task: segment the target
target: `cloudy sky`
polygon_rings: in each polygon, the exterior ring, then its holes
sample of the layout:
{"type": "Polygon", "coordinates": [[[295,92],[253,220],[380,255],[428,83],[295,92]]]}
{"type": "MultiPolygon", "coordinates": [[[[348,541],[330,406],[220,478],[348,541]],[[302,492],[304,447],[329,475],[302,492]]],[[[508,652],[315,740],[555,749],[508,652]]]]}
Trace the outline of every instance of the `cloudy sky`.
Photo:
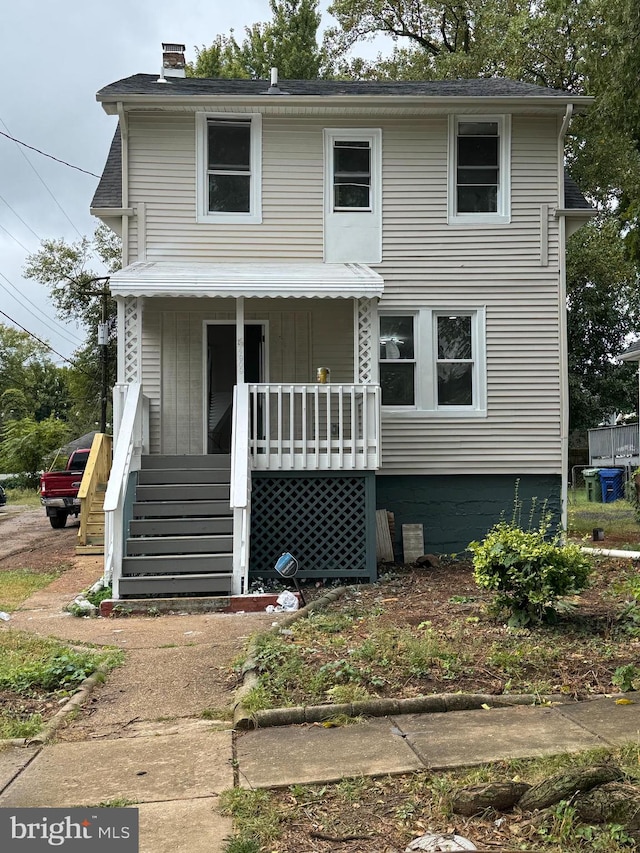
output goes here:
{"type": "MultiPolygon", "coordinates": [[[[100,175],[117,119],[106,115],[95,100],[95,92],[108,83],[136,73],[156,73],[160,68],[162,41],[175,41],[186,44],[188,61],[195,58],[194,46],[209,45],[217,33],[227,33],[231,27],[241,36],[245,25],[270,19],[268,0],[114,0],[103,2],[96,0],[22,0],[4,5],[2,14],[3,32],[0,83],[0,131],[67,162],[100,175]]],[[[98,180],[24,148],[0,134],[0,311],[28,330],[46,340],[65,358],[82,342],[82,331],[74,324],[63,324],[56,316],[45,286],[23,279],[22,271],[27,254],[38,250],[42,238],[61,238],[71,242],[92,233],[99,222],[89,215],[89,206],[98,180]]],[[[0,322],[12,325],[1,313],[0,322]]]]}

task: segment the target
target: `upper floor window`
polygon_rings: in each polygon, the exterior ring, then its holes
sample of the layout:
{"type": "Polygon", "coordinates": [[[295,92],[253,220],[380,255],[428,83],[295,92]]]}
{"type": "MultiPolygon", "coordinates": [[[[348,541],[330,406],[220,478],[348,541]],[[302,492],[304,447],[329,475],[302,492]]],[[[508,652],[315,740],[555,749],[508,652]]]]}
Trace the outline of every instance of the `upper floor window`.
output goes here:
{"type": "Polygon", "coordinates": [[[261,216],[261,116],[212,115],[197,114],[197,163],[198,167],[197,186],[197,218],[199,222],[213,221],[223,223],[260,223],[261,216]]]}
{"type": "Polygon", "coordinates": [[[347,140],[335,139],[333,143],[333,210],[371,210],[371,140],[347,140]]]}
{"type": "Polygon", "coordinates": [[[449,139],[449,221],[453,223],[475,222],[508,222],[510,218],[510,127],[509,116],[491,117],[457,117],[450,118],[449,139]]]}
{"type": "Polygon", "coordinates": [[[380,263],[382,259],[382,129],[368,127],[352,128],[324,128],[324,260],[328,263],[350,262],[357,263],[380,263]]]}
{"type": "Polygon", "coordinates": [[[483,308],[459,311],[445,311],[423,308],[412,313],[387,311],[380,313],[379,360],[379,372],[383,406],[405,411],[411,410],[461,416],[486,416],[485,313],[483,308]]]}

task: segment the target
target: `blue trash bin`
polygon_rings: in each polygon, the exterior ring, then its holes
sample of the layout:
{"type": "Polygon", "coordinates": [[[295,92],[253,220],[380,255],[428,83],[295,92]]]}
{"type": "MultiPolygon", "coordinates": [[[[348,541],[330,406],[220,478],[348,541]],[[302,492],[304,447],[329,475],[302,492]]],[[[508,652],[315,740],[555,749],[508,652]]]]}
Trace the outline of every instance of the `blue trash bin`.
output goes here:
{"type": "Polygon", "coordinates": [[[624,497],[624,470],[615,468],[602,468],[599,472],[602,494],[602,502],[605,503],[616,501],[624,497]]]}

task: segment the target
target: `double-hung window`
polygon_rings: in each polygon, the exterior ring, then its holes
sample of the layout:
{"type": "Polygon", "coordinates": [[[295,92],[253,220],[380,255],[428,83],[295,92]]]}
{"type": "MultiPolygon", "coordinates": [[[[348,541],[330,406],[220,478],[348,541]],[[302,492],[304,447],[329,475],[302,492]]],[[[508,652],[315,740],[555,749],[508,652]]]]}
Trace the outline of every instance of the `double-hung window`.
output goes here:
{"type": "Polygon", "coordinates": [[[454,223],[475,222],[502,223],[510,220],[510,116],[483,117],[473,116],[451,116],[449,130],[449,222],[454,223]]]}
{"type": "Polygon", "coordinates": [[[383,406],[401,411],[412,411],[461,417],[486,415],[485,316],[484,308],[451,311],[421,308],[413,312],[381,312],[379,316],[379,371],[383,406]]]}
{"type": "Polygon", "coordinates": [[[198,221],[228,223],[238,222],[257,223],[261,221],[261,115],[239,116],[230,114],[220,115],[197,114],[197,158],[198,162],[197,193],[198,221]]]}
{"type": "Polygon", "coordinates": [[[474,405],[474,344],[472,330],[472,314],[460,314],[448,315],[436,314],[434,318],[435,360],[437,378],[436,391],[437,408],[455,406],[470,407],[474,405]]]}
{"type": "Polygon", "coordinates": [[[416,402],[416,366],[415,315],[380,315],[380,334],[379,338],[380,356],[379,370],[382,393],[382,404],[392,406],[414,406],[416,402]]]}

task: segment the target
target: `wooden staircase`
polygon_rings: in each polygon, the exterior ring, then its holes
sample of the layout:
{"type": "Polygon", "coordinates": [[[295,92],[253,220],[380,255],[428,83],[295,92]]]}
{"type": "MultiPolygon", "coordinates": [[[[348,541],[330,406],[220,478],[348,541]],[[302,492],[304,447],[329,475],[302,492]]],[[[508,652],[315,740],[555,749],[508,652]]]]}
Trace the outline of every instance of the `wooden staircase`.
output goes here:
{"type": "Polygon", "coordinates": [[[230,456],[217,454],[201,456],[143,456],[122,564],[119,592],[121,598],[230,595],[232,588],[233,538],[233,518],[229,502],[230,480],[230,456]]]}
{"type": "Polygon", "coordinates": [[[76,553],[84,555],[99,555],[104,553],[105,520],[104,513],[104,500],[111,467],[112,447],[112,437],[98,432],[94,437],[91,449],[78,494],[81,507],[76,553]]]}
{"type": "Polygon", "coordinates": [[[99,484],[93,496],[92,496],[88,514],[86,530],[87,546],[99,546],[103,549],[104,543],[104,531],[105,527],[104,512],[104,500],[106,489],[106,483],[99,484]]]}

